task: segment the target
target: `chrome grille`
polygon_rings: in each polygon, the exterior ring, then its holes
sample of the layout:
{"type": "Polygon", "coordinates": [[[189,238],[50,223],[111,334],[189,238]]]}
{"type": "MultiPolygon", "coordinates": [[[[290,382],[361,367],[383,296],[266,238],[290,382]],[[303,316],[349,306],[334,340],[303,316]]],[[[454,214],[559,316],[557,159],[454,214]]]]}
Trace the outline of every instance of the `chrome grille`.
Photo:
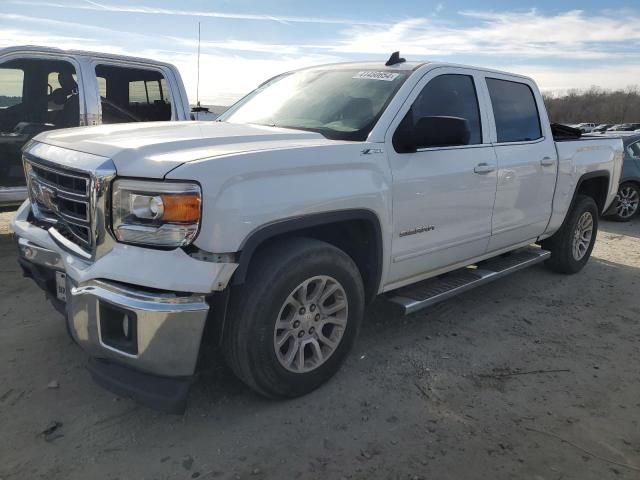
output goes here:
{"type": "Polygon", "coordinates": [[[94,243],[91,226],[91,178],[89,174],[54,165],[46,164],[32,157],[25,158],[24,163],[33,215],[39,220],[48,223],[61,235],[68,240],[79,246],[86,252],[91,254],[94,243]]]}

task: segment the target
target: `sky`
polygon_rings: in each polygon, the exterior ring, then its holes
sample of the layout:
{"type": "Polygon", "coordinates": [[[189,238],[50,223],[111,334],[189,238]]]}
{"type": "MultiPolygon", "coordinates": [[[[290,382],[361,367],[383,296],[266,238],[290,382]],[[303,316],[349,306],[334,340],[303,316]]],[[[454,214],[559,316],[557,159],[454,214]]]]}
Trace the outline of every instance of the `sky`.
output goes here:
{"type": "Polygon", "coordinates": [[[281,72],[310,65],[355,60],[385,60],[396,49],[409,60],[437,60],[495,68],[533,76],[543,91],[560,94],[574,88],[623,88],[640,83],[640,0],[575,1],[469,0],[454,1],[408,0],[379,1],[347,0],[233,0],[0,0],[0,47],[29,44],[98,51],[146,57],[175,64],[181,72],[191,104],[196,102],[198,21],[201,25],[200,99],[203,104],[228,105],[268,78],[281,72]]]}

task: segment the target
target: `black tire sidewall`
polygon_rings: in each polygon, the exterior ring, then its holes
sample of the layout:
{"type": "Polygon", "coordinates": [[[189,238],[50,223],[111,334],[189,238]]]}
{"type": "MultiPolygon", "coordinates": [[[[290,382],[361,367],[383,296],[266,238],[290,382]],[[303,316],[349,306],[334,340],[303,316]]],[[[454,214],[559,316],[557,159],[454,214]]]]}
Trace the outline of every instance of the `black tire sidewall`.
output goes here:
{"type": "Polygon", "coordinates": [[[352,346],[358,334],[364,309],[364,292],[359,272],[353,261],[345,254],[331,245],[316,241],[312,241],[296,255],[289,255],[284,263],[278,263],[278,255],[273,252],[268,252],[269,258],[259,264],[260,272],[258,281],[262,289],[258,286],[248,293],[251,297],[244,299],[241,316],[230,321],[242,321],[246,327],[241,329],[246,337],[246,348],[247,360],[245,373],[251,376],[254,384],[260,391],[269,395],[291,397],[301,395],[315,389],[336,373],[352,346]],[[348,307],[347,324],[339,345],[330,357],[320,366],[311,372],[299,373],[292,372],[284,368],[277,359],[273,341],[275,326],[280,309],[291,292],[307,279],[319,275],[327,275],[338,281],[343,288],[347,297],[348,307]]]}

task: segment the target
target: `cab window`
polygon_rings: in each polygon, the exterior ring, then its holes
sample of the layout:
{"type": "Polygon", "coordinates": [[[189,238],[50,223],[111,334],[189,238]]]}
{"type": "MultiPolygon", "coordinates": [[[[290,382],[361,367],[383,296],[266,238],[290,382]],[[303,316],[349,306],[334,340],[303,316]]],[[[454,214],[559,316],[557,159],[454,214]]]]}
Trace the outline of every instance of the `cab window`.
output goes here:
{"type": "Polygon", "coordinates": [[[108,124],[130,122],[171,120],[172,116],[171,102],[166,80],[160,71],[150,69],[122,67],[111,65],[97,65],[96,70],[102,110],[102,123],[108,124]]]}

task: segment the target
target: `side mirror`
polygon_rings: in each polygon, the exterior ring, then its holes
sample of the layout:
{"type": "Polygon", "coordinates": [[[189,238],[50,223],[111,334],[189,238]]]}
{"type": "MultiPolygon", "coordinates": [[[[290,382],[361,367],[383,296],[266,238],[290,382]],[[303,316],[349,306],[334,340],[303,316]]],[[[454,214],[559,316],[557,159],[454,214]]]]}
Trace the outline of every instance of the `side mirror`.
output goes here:
{"type": "Polygon", "coordinates": [[[414,128],[414,136],[416,148],[468,145],[469,144],[471,132],[468,120],[460,117],[442,116],[430,116],[420,118],[414,128]]]}

